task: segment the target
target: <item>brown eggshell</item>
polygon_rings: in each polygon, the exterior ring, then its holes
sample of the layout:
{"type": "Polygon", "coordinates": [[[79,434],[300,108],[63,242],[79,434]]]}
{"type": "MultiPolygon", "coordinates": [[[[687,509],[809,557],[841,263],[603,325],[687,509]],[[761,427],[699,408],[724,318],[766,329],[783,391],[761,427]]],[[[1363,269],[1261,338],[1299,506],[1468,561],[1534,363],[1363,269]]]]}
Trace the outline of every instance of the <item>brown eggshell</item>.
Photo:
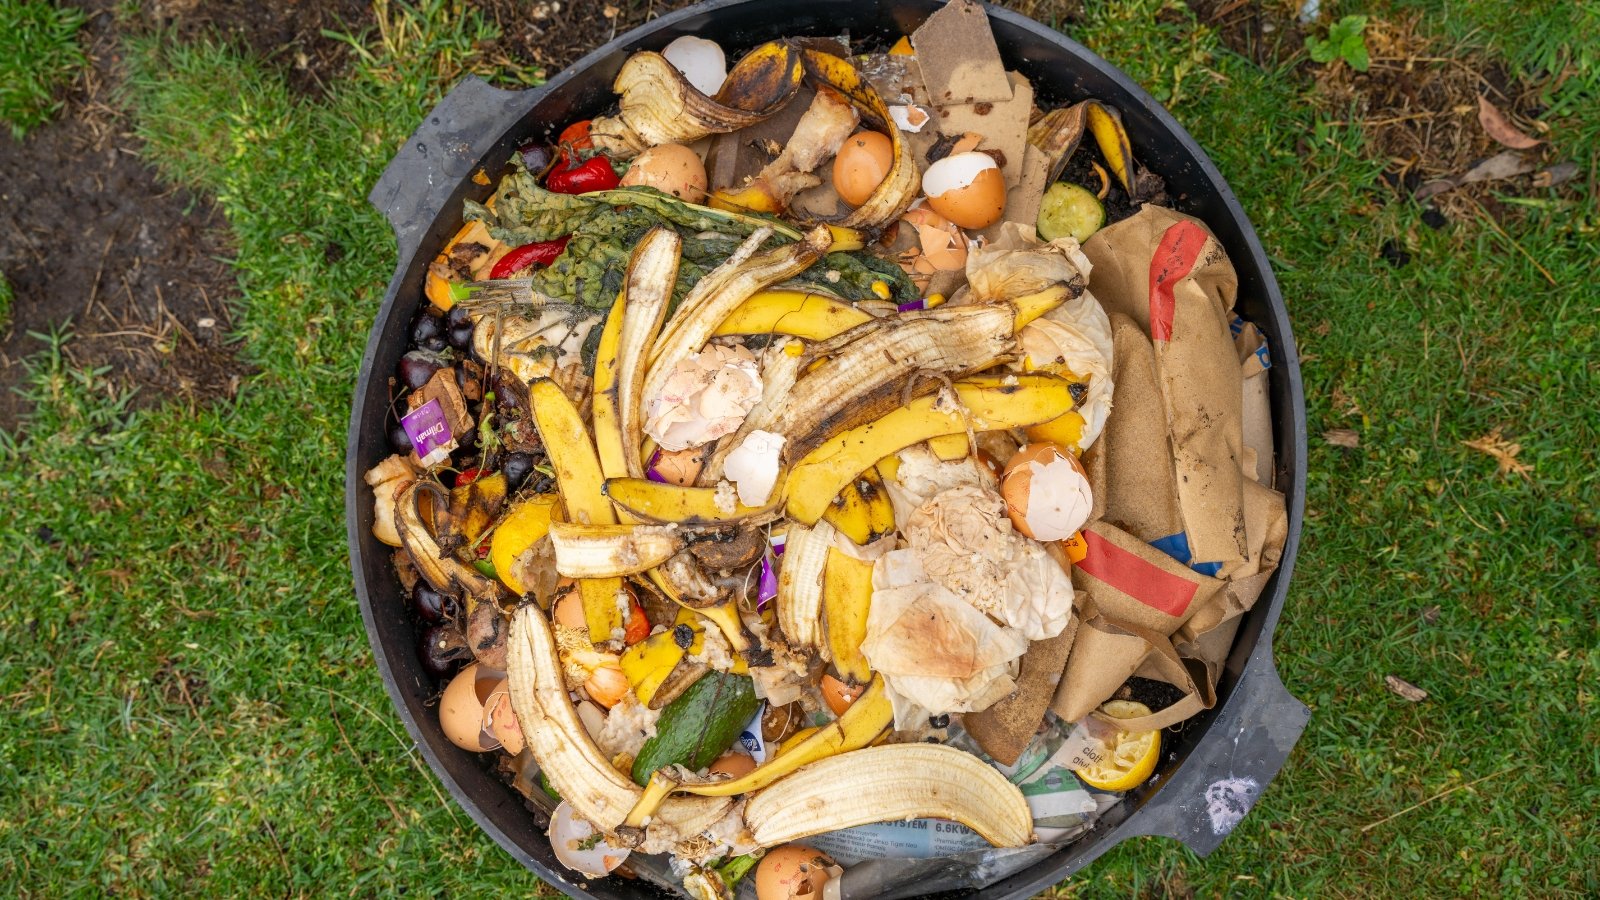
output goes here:
{"type": "Polygon", "coordinates": [[[867,200],[882,182],[893,166],[894,156],[892,143],[886,135],[871,131],[861,131],[846,139],[835,158],[833,166],[833,185],[841,200],[853,207],[859,206],[867,200]]]}
{"type": "Polygon", "coordinates": [[[692,486],[703,466],[707,448],[703,446],[676,451],[661,451],[653,461],[652,469],[669,483],[681,486],[692,486]]]}
{"type": "Polygon", "coordinates": [[[706,168],[698,155],[685,145],[668,143],[652,147],[637,156],[621,180],[622,186],[645,186],[652,187],[689,202],[700,202],[705,198],[708,182],[706,168]]]}
{"type": "Polygon", "coordinates": [[[820,898],[823,887],[831,878],[828,869],[836,865],[830,857],[812,848],[796,844],[791,844],[771,850],[762,859],[756,871],[756,890],[758,900],[796,900],[800,898],[820,898]]]}
{"type": "MultiPolygon", "coordinates": [[[[1001,490],[1010,519],[1019,532],[1028,537],[1045,541],[1061,540],[1071,536],[1089,515],[1090,500],[1087,472],[1075,455],[1060,445],[1049,441],[1026,444],[1008,461],[1002,477],[1001,490]],[[1030,509],[1034,477],[1033,462],[1054,469],[1064,461],[1081,481],[1064,487],[1063,498],[1072,504],[1047,511],[1030,509]]],[[[1072,477],[1070,471],[1057,477],[1072,477]]]]}
{"type": "Polygon", "coordinates": [[[1000,169],[984,169],[970,185],[928,199],[929,207],[960,227],[971,229],[981,229],[999,221],[1004,212],[1006,193],[1003,176],[1000,169]]]}
{"type": "Polygon", "coordinates": [[[735,778],[741,777],[751,772],[757,767],[753,758],[747,754],[730,750],[712,762],[708,771],[713,774],[723,774],[735,778]]]}
{"type": "Polygon", "coordinates": [[[587,630],[587,621],[583,607],[581,595],[574,580],[563,578],[557,589],[557,598],[554,605],[553,617],[556,624],[573,629],[587,630]]]}
{"type": "Polygon", "coordinates": [[[820,689],[828,708],[837,716],[843,714],[864,691],[865,687],[852,687],[843,681],[825,673],[821,678],[820,689]]]}
{"type": "Polygon", "coordinates": [[[460,671],[447,686],[440,699],[439,710],[441,728],[451,742],[464,749],[474,752],[483,752],[493,747],[483,739],[485,712],[485,705],[497,681],[502,679],[479,678],[481,666],[475,662],[460,671]]]}

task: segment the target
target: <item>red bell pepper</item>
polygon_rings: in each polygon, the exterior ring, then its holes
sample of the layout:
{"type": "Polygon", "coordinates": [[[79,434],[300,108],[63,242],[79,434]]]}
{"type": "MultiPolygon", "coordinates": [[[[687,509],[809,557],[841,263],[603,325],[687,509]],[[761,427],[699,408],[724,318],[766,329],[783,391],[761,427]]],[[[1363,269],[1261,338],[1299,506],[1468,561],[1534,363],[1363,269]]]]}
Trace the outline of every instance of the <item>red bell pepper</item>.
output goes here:
{"type": "Polygon", "coordinates": [[[508,252],[495,263],[490,272],[490,279],[500,279],[507,278],[520,271],[534,265],[549,265],[561,254],[570,239],[570,235],[548,241],[529,243],[515,248],[508,252]]]}
{"type": "Polygon", "coordinates": [[[552,192],[567,194],[579,194],[616,188],[621,183],[609,160],[604,155],[597,155],[575,166],[553,170],[546,178],[545,187],[552,192]]]}

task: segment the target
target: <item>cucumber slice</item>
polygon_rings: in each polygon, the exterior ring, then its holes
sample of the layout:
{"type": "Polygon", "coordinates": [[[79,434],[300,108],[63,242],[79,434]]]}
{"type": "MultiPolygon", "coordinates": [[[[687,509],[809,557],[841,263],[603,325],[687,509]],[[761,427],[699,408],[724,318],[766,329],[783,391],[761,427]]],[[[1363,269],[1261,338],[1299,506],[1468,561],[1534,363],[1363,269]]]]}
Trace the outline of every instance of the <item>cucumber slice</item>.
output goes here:
{"type": "Polygon", "coordinates": [[[1103,205],[1091,191],[1070,182],[1056,182],[1045,192],[1037,221],[1037,231],[1043,240],[1050,241],[1069,236],[1081,242],[1086,240],[1105,224],[1106,213],[1103,205]]]}

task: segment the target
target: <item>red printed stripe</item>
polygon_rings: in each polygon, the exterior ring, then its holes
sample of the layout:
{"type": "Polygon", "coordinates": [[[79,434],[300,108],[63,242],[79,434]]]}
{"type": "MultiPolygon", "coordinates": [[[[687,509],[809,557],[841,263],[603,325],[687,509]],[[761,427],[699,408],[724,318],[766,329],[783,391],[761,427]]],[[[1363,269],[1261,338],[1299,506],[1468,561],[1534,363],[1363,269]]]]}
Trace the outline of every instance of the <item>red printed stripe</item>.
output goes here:
{"type": "Polygon", "coordinates": [[[1181,577],[1171,574],[1112,543],[1091,530],[1080,533],[1086,545],[1086,554],[1077,566],[1086,573],[1159,612],[1176,617],[1184,614],[1198,587],[1181,577]]]}
{"type": "Polygon", "coordinates": [[[1175,301],[1172,286],[1190,273],[1208,236],[1204,229],[1192,222],[1183,220],[1169,227],[1163,235],[1150,265],[1149,282],[1150,337],[1157,341],[1169,341],[1172,335],[1175,301]]]}

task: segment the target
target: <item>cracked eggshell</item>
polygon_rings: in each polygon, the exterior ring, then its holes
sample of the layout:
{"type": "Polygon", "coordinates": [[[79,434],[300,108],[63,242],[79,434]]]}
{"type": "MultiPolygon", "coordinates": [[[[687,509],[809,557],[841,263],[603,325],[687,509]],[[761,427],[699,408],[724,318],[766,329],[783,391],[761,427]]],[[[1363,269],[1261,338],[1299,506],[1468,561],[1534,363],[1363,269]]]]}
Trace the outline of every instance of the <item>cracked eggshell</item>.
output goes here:
{"type": "Polygon", "coordinates": [[[453,678],[441,696],[439,704],[439,713],[441,728],[452,743],[471,752],[485,752],[496,748],[500,742],[486,726],[487,713],[486,706],[497,687],[504,687],[505,678],[475,662],[465,668],[453,678]]]}
{"type": "Polygon", "coordinates": [[[709,97],[715,97],[727,77],[726,55],[720,45],[715,42],[686,34],[674,40],[662,50],[662,55],[699,91],[709,97]]]}
{"type": "Polygon", "coordinates": [[[557,859],[566,867],[581,874],[596,878],[604,877],[621,865],[628,857],[631,851],[626,848],[613,847],[591,824],[576,816],[569,802],[563,801],[554,812],[547,834],[557,859]]]}
{"type": "Polygon", "coordinates": [[[930,275],[940,271],[960,271],[965,269],[968,255],[968,242],[966,237],[954,223],[925,206],[918,205],[902,214],[901,221],[910,225],[916,230],[921,250],[913,265],[915,273],[930,275]]]}
{"type": "Polygon", "coordinates": [[[700,157],[690,148],[681,144],[667,143],[649,148],[634,159],[620,181],[622,186],[645,186],[655,188],[690,203],[699,203],[704,200],[707,190],[707,170],[700,157]]]}
{"type": "Polygon", "coordinates": [[[1001,490],[1010,520],[1022,534],[1040,541],[1058,541],[1071,537],[1087,522],[1092,510],[1092,492],[1086,472],[1076,457],[1058,444],[1047,442],[1025,444],[1009,461],[1004,472],[1001,490]]]}
{"type": "Polygon", "coordinates": [[[767,503],[775,486],[779,472],[780,453],[786,439],[782,435],[754,429],[744,439],[739,446],[729,453],[724,462],[724,474],[736,487],[740,502],[746,506],[757,507],[767,503]]]}
{"type": "Polygon", "coordinates": [[[735,431],[762,396],[762,381],[757,360],[745,347],[713,345],[677,364],[656,397],[650,400],[647,409],[648,419],[643,430],[666,451],[678,451],[700,446],[735,431]]]}
{"type": "Polygon", "coordinates": [[[948,156],[932,164],[923,176],[922,186],[930,207],[936,212],[963,228],[980,229],[998,222],[1005,211],[1006,187],[1002,171],[992,157],[985,153],[970,151],[948,156]]]}
{"type": "Polygon", "coordinates": [[[821,898],[824,885],[832,878],[838,866],[830,857],[813,848],[797,844],[792,844],[770,850],[762,859],[757,869],[755,879],[757,900],[796,900],[800,898],[821,898]]]}

